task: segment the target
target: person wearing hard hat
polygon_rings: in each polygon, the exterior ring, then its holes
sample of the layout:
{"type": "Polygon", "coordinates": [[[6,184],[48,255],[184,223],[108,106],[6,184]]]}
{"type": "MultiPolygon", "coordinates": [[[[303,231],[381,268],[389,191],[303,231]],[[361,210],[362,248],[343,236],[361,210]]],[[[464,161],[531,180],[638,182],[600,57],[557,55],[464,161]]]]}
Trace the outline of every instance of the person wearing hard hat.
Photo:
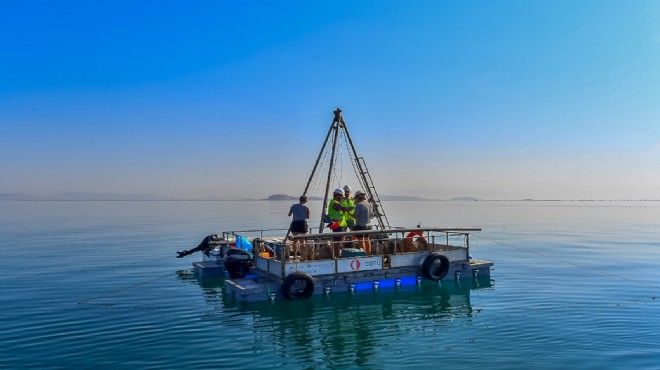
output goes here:
{"type": "MultiPolygon", "coordinates": [[[[344,196],[344,191],[340,188],[336,188],[333,193],[333,198],[328,205],[327,214],[331,221],[329,226],[333,232],[342,232],[346,231],[346,226],[345,213],[353,210],[354,208],[342,206],[341,202],[344,196]]],[[[334,253],[335,257],[339,257],[342,246],[342,237],[333,237],[334,253]]]]}
{"type": "Polygon", "coordinates": [[[341,205],[347,208],[351,208],[351,211],[344,212],[344,217],[347,225],[347,229],[352,231],[355,224],[355,220],[354,213],[353,209],[355,205],[355,202],[353,198],[350,194],[352,190],[349,184],[343,187],[344,195],[341,201],[341,205]]]}
{"type": "MultiPolygon", "coordinates": [[[[366,200],[366,195],[362,190],[358,190],[355,194],[355,199],[356,203],[354,209],[356,223],[353,231],[364,230],[371,230],[371,220],[373,217],[373,212],[371,204],[366,200]]],[[[367,256],[371,255],[372,245],[368,234],[358,234],[356,237],[358,241],[358,245],[365,251],[367,256]]]]}

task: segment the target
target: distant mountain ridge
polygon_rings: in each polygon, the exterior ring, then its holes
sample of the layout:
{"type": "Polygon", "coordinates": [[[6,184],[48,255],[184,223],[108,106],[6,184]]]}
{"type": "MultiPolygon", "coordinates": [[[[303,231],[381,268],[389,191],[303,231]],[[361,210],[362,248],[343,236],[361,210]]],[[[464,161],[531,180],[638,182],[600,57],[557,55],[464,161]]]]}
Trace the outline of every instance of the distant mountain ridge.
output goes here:
{"type": "Polygon", "coordinates": [[[449,200],[453,201],[480,201],[481,199],[473,197],[456,197],[449,200]]]}
{"type": "Polygon", "coordinates": [[[28,194],[22,193],[0,193],[0,200],[34,200],[37,198],[33,196],[28,194]]]}
{"type": "MultiPolygon", "coordinates": [[[[281,194],[274,194],[263,200],[276,201],[285,200],[294,201],[298,201],[299,199],[299,195],[298,197],[281,194]]],[[[310,200],[320,200],[323,198],[319,197],[310,197],[312,196],[308,197],[310,200]]]]}
{"type": "Polygon", "coordinates": [[[166,198],[161,196],[150,194],[129,194],[107,193],[68,192],[47,196],[35,196],[23,193],[0,193],[0,200],[10,200],[33,201],[43,200],[54,201],[118,201],[123,200],[127,201],[136,200],[169,200],[166,198]]]}
{"type": "MultiPolygon", "coordinates": [[[[222,200],[214,197],[205,198],[189,197],[182,197],[172,198],[151,194],[131,194],[109,193],[70,192],[69,192],[45,196],[36,196],[24,193],[0,193],[0,200],[31,201],[140,201],[191,200],[222,200]]],[[[424,198],[412,196],[382,195],[379,197],[384,201],[416,201],[429,200],[424,198]]],[[[284,194],[274,194],[260,200],[277,201],[298,201],[299,196],[292,196],[284,194]]],[[[310,196],[309,200],[322,200],[322,197],[314,196],[310,196]]]]}

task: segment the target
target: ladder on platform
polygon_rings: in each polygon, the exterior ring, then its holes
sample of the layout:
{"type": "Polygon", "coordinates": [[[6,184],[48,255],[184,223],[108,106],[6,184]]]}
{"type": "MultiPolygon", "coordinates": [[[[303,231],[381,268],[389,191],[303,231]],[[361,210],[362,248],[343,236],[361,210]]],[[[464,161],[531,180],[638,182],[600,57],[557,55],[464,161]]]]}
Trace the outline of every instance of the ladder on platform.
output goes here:
{"type": "Polygon", "coordinates": [[[368,196],[372,205],[375,219],[376,218],[381,229],[391,228],[388,219],[383,211],[382,203],[374,185],[365,161],[363,157],[357,157],[356,162],[359,173],[358,177],[360,182],[368,196]]]}

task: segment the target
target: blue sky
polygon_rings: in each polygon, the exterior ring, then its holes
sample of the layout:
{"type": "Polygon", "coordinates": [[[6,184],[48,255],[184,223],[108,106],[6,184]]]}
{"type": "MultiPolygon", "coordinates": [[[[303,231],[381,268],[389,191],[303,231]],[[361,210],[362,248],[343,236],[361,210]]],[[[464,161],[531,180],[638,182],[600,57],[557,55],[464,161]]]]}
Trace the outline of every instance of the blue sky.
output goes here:
{"type": "MultiPolygon", "coordinates": [[[[148,193],[170,197],[261,198],[274,193],[298,194],[302,192],[332,118],[332,109],[340,106],[360,155],[365,157],[380,193],[444,199],[459,196],[494,198],[610,199],[660,199],[660,1],[429,1],[239,2],[203,1],[188,3],[161,1],[21,1],[0,3],[0,191],[45,195],[63,192],[148,193]]],[[[350,165],[339,169],[341,183],[355,183],[350,165]]]]}

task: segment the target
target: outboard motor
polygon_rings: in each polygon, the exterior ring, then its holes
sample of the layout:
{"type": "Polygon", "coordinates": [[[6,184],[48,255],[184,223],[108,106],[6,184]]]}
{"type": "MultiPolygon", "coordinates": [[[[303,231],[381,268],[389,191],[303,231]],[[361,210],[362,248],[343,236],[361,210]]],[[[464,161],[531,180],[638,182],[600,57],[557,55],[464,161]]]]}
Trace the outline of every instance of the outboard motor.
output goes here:
{"type": "Polygon", "coordinates": [[[221,254],[225,259],[225,268],[229,275],[231,279],[238,278],[242,278],[246,276],[249,270],[251,260],[252,256],[246,251],[241,249],[235,248],[229,248],[225,251],[223,247],[221,254]]]}

